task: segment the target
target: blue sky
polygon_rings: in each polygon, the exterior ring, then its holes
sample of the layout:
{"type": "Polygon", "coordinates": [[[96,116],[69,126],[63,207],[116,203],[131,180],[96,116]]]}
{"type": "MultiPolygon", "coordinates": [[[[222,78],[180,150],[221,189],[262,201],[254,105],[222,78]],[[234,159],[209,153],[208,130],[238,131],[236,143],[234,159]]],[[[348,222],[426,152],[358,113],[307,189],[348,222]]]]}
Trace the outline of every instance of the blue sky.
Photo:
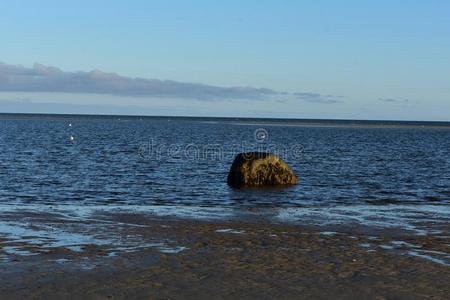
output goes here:
{"type": "Polygon", "coordinates": [[[336,118],[422,120],[450,120],[450,1],[252,1],[48,1],[35,1],[1,1],[0,6],[0,60],[4,65],[0,70],[0,111],[9,112],[115,113],[157,115],[242,116],[261,117],[336,118]],[[47,74],[46,65],[60,68],[65,79],[63,89],[59,77],[45,78],[46,88],[36,88],[35,75],[47,74]],[[120,78],[108,82],[99,90],[97,78],[105,76],[100,72],[90,74],[92,70],[117,73],[120,78]],[[170,80],[174,83],[147,81],[145,90],[136,91],[135,77],[149,79],[170,80]],[[19,71],[29,77],[23,82],[11,84],[12,72],[18,71],[10,66],[23,65],[19,71]],[[69,88],[74,77],[79,78],[79,70],[84,79],[90,80],[89,87],[69,88]],[[126,86],[127,93],[119,93],[115,83],[126,86]],[[244,93],[231,87],[254,87],[244,93]],[[275,93],[261,93],[259,87],[275,93]],[[157,93],[152,88],[158,84],[157,93]]]}

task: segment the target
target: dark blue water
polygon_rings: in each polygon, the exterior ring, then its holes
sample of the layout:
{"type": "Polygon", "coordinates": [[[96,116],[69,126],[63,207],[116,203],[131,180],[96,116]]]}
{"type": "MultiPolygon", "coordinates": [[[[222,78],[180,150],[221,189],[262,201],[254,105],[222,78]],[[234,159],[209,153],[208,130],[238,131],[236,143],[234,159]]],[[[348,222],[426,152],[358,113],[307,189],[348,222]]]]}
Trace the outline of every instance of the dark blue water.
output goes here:
{"type": "Polygon", "coordinates": [[[104,118],[86,117],[56,118],[47,116],[21,119],[0,118],[0,203],[89,205],[93,204],[168,205],[230,207],[236,209],[258,207],[323,207],[339,205],[437,205],[448,206],[450,199],[450,130],[445,128],[406,128],[332,127],[333,123],[323,127],[279,123],[275,124],[261,122],[256,124],[218,120],[206,121],[199,119],[104,118]],[[300,181],[296,187],[284,189],[252,190],[233,190],[226,185],[226,176],[235,154],[243,150],[269,150],[278,153],[293,167],[300,181]],[[255,130],[265,130],[266,134],[262,140],[255,139],[255,130]]]}

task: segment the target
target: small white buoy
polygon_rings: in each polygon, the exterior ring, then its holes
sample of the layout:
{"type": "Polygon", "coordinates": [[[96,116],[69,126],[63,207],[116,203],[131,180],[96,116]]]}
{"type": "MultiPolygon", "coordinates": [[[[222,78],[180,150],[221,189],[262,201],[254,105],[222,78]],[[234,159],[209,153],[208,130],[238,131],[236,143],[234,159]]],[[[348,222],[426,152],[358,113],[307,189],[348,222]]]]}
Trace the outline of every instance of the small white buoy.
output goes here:
{"type": "Polygon", "coordinates": [[[73,141],[74,141],[74,137],[72,136],[70,136],[70,140],[73,141]]]}
{"type": "Polygon", "coordinates": [[[69,123],[69,127],[73,126],[71,125],[73,124],[69,123]]]}

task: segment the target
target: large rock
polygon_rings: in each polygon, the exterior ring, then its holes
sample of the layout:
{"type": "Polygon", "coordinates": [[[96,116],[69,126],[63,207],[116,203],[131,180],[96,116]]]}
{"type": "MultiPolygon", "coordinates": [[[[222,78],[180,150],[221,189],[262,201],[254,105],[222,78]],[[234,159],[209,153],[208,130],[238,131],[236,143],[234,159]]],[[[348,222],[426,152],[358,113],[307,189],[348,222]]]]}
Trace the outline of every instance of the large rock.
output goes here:
{"type": "Polygon", "coordinates": [[[256,152],[248,152],[246,153],[241,153],[237,155],[230,169],[227,180],[228,185],[235,187],[259,187],[270,186],[293,185],[297,184],[297,178],[292,170],[282,159],[275,155],[270,153],[256,152]]]}

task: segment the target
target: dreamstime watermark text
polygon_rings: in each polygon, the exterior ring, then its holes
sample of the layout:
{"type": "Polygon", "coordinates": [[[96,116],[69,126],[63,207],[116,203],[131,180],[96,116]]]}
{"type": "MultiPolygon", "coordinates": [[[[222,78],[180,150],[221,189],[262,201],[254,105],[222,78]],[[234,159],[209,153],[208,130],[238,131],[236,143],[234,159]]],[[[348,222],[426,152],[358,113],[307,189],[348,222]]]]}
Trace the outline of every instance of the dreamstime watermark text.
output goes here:
{"type": "Polygon", "coordinates": [[[253,136],[254,142],[242,141],[230,144],[210,143],[205,144],[191,143],[175,143],[167,144],[151,138],[147,141],[143,142],[139,145],[138,153],[141,159],[154,160],[180,159],[185,160],[205,160],[228,161],[234,158],[236,154],[248,152],[263,152],[272,153],[283,158],[298,159],[304,154],[304,148],[302,144],[280,143],[271,143],[269,137],[269,132],[263,128],[259,128],[254,131],[253,136]]]}

